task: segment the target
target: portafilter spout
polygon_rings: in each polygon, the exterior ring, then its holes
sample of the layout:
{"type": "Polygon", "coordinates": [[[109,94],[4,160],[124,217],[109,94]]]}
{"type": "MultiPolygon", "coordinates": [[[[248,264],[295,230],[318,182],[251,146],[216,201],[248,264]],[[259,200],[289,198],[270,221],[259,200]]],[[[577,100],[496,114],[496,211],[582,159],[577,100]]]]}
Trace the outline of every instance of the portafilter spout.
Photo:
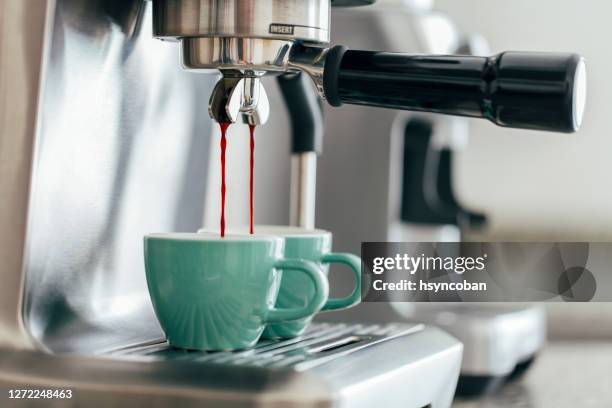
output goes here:
{"type": "MultiPolygon", "coordinates": [[[[298,66],[292,66],[289,55],[303,43],[322,51],[329,45],[329,22],[331,5],[333,1],[346,5],[353,1],[321,0],[153,0],[153,36],[163,40],[180,42],[182,65],[185,69],[200,72],[221,72],[222,76],[211,97],[209,110],[212,118],[219,122],[242,122],[252,124],[263,124],[269,116],[269,106],[266,94],[260,80],[263,75],[277,75],[292,71],[297,72],[303,70],[298,66]]],[[[354,4],[372,2],[362,0],[354,4]]],[[[310,66],[303,69],[308,72],[310,66]]]]}
{"type": "Polygon", "coordinates": [[[216,85],[211,95],[209,106],[209,114],[217,123],[241,123],[251,125],[260,125],[265,123],[268,119],[270,111],[269,102],[265,89],[261,83],[260,79],[256,77],[249,77],[243,78],[239,77],[223,76],[216,85]]]}

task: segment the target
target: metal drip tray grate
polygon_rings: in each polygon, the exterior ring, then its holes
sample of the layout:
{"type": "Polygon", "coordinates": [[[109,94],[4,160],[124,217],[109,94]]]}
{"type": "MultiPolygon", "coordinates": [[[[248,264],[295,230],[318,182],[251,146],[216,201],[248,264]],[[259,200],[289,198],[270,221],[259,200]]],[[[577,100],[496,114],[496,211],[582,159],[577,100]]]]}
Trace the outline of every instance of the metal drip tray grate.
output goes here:
{"type": "Polygon", "coordinates": [[[116,405],[130,397],[129,406],[141,407],[177,405],[188,407],[328,407],[370,407],[374,406],[420,408],[430,405],[435,408],[448,408],[452,400],[461,363],[462,345],[455,339],[435,327],[408,324],[370,325],[325,323],[313,325],[302,337],[287,340],[262,341],[253,349],[234,352],[201,352],[181,350],[171,347],[164,341],[152,341],[92,355],[74,354],[49,354],[24,350],[0,350],[1,379],[17,389],[26,378],[28,384],[44,387],[53,386],[71,388],[83,406],[116,405]]]}
{"type": "Polygon", "coordinates": [[[396,324],[383,325],[339,324],[320,323],[312,325],[305,334],[297,338],[285,340],[261,340],[254,349],[232,352],[208,352],[190,351],[174,348],[165,341],[155,342],[133,346],[107,353],[107,357],[141,361],[186,361],[205,364],[276,368],[291,368],[298,371],[306,370],[334,360],[340,357],[391,339],[415,333],[423,330],[424,325],[396,324]]]}

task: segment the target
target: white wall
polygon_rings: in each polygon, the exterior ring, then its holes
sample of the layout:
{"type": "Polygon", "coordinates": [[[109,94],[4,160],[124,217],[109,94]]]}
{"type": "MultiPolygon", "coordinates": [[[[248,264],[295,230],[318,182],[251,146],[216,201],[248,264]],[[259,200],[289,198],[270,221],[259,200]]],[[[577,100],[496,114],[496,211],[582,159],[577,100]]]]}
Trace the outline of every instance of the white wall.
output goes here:
{"type": "Polygon", "coordinates": [[[508,238],[533,238],[579,240],[612,239],[612,82],[607,80],[612,74],[612,55],[610,51],[612,2],[601,0],[511,0],[438,0],[435,7],[450,14],[463,31],[481,33],[487,37],[494,52],[509,50],[559,51],[580,53],[587,59],[589,79],[589,95],[583,128],[579,134],[565,135],[507,130],[481,121],[474,121],[469,149],[458,160],[457,187],[463,201],[471,206],[483,209],[492,218],[491,235],[508,238]]]}

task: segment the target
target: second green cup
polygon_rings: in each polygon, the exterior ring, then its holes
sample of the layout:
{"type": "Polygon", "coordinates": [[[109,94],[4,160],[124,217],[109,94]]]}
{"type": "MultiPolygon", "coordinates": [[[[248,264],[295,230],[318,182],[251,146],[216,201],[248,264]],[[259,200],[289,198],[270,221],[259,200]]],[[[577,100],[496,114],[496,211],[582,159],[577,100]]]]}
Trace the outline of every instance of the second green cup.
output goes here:
{"type": "MultiPolygon", "coordinates": [[[[305,229],[297,227],[283,226],[255,226],[256,233],[279,237],[284,239],[285,243],[284,256],[290,258],[308,260],[319,264],[326,277],[329,272],[329,265],[334,263],[343,264],[349,267],[354,276],[355,284],[353,292],[348,297],[328,299],[321,310],[326,311],[340,310],[352,307],[360,302],[361,292],[361,260],[358,256],[347,253],[337,253],[331,252],[332,244],[332,233],[324,230],[316,229],[305,229]]],[[[283,273],[279,292],[275,307],[281,308],[290,308],[303,307],[309,303],[315,295],[315,288],[312,283],[307,277],[300,274],[289,274],[283,273]]],[[[304,332],[314,317],[314,315],[304,318],[280,323],[268,324],[261,338],[290,338],[299,336],[304,332]]],[[[243,233],[246,231],[237,231],[243,233]]]]}

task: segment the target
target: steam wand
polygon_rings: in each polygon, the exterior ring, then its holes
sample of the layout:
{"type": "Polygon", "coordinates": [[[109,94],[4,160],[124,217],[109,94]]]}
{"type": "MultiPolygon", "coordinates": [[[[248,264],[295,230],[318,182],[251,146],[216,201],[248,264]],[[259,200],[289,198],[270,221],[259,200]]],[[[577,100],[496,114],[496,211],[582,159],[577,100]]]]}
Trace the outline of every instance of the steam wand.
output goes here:
{"type": "Polygon", "coordinates": [[[307,76],[300,73],[290,73],[278,77],[277,80],[289,113],[291,128],[292,141],[291,146],[290,225],[298,226],[311,229],[315,227],[315,207],[316,183],[317,155],[321,153],[324,128],[323,113],[320,101],[307,76]]]}

